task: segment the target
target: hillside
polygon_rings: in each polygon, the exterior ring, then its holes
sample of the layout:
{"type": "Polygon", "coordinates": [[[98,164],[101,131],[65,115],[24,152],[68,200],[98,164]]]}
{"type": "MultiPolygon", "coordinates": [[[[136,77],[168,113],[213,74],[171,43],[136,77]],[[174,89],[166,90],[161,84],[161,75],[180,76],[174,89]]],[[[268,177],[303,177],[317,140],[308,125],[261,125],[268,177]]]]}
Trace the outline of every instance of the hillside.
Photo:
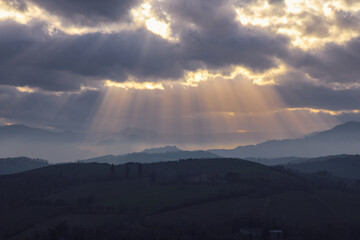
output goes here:
{"type": "Polygon", "coordinates": [[[322,156],[344,154],[360,154],[360,122],[348,122],[337,126],[329,130],[321,132],[317,132],[309,135],[303,138],[296,139],[274,140],[268,141],[255,145],[242,146],[232,149],[212,149],[208,151],[223,157],[244,158],[279,158],[291,156],[310,158],[322,156]]]}
{"type": "Polygon", "coordinates": [[[130,162],[147,163],[169,161],[173,161],[183,159],[198,158],[196,159],[209,158],[218,158],[219,156],[215,154],[209,152],[203,151],[181,151],[183,150],[175,151],[163,151],[164,149],[159,150],[155,149],[149,149],[142,152],[133,153],[122,155],[115,156],[113,155],[108,155],[90,159],[80,160],[79,162],[89,163],[90,162],[104,163],[113,164],[121,164],[130,162]]]}
{"type": "Polygon", "coordinates": [[[308,160],[309,160],[309,158],[295,157],[283,157],[279,158],[246,158],[246,160],[263,164],[269,166],[285,165],[287,164],[304,162],[308,160]]]}
{"type": "Polygon", "coordinates": [[[24,157],[18,157],[16,158],[0,158],[0,175],[8,174],[12,174],[16,173],[30,170],[47,166],[50,164],[47,161],[38,159],[32,159],[24,157]]]}
{"type": "Polygon", "coordinates": [[[188,160],[144,164],[132,163],[115,166],[97,163],[76,163],[51,166],[13,175],[0,176],[0,223],[1,229],[0,238],[7,239],[217,239],[247,239],[241,235],[245,228],[258,229],[259,234],[266,238],[266,229],[281,229],[286,233],[287,239],[303,239],[314,240],[322,239],[335,240],[347,233],[350,240],[356,240],[360,219],[360,189],[327,176],[295,174],[282,168],[269,167],[256,163],[238,159],[192,159],[188,160]]]}
{"type": "Polygon", "coordinates": [[[285,165],[285,167],[294,170],[301,172],[309,173],[330,174],[335,176],[357,180],[360,180],[360,155],[337,155],[335,156],[331,156],[315,158],[299,163],[285,165]]]}

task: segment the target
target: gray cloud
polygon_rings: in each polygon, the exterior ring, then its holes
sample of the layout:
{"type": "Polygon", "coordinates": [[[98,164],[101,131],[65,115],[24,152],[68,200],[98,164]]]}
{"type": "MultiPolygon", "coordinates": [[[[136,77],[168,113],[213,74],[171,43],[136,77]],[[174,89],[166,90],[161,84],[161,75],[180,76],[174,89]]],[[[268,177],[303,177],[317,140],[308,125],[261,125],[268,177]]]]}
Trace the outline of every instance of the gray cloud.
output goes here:
{"type": "Polygon", "coordinates": [[[259,28],[249,28],[241,25],[235,20],[236,16],[228,1],[210,0],[205,0],[180,1],[166,1],[163,6],[171,15],[173,19],[173,27],[180,37],[182,52],[187,58],[204,62],[207,66],[216,68],[231,65],[244,65],[256,71],[261,71],[275,66],[275,59],[287,54],[288,39],[282,36],[276,35],[259,28]]]}
{"type": "Polygon", "coordinates": [[[354,38],[343,45],[331,43],[327,44],[325,47],[315,51],[300,51],[300,50],[292,52],[290,59],[288,59],[288,63],[304,73],[308,73],[313,78],[317,79],[322,82],[344,84],[355,83],[359,83],[360,77],[360,38],[354,38]]]}
{"type": "Polygon", "coordinates": [[[4,118],[10,119],[15,122],[36,126],[48,127],[53,127],[61,129],[75,129],[82,130],[87,127],[91,120],[100,98],[101,98],[101,93],[97,91],[88,91],[78,94],[61,94],[63,95],[45,94],[40,92],[28,93],[24,93],[18,92],[14,87],[0,87],[0,115],[4,118]]]}
{"type": "Polygon", "coordinates": [[[96,0],[50,0],[52,1],[44,0],[6,0],[7,3],[20,10],[27,10],[27,3],[31,2],[53,14],[62,18],[63,23],[87,26],[91,26],[106,22],[112,22],[121,20],[130,21],[129,14],[130,9],[138,4],[141,0],[104,0],[100,1],[96,0]]]}
{"type": "Polygon", "coordinates": [[[336,111],[360,109],[360,89],[336,90],[336,91],[330,88],[322,86],[317,86],[311,83],[299,81],[291,84],[283,84],[276,87],[277,92],[287,106],[291,107],[300,108],[307,107],[311,108],[324,109],[336,111]]]}
{"type": "Polygon", "coordinates": [[[359,31],[360,29],[359,23],[360,21],[360,12],[358,12],[354,13],[341,10],[337,10],[335,13],[336,21],[336,23],[339,28],[346,29],[351,29],[359,31]]]}
{"type": "Polygon", "coordinates": [[[138,81],[159,81],[163,79],[179,80],[183,75],[184,70],[195,70],[200,67],[217,68],[226,67],[230,65],[244,65],[256,71],[261,71],[275,66],[275,59],[287,54],[287,39],[258,29],[250,29],[239,26],[232,18],[226,10],[216,10],[216,6],[203,2],[204,6],[190,14],[186,6],[169,6],[169,9],[179,9],[174,15],[187,21],[195,23],[200,29],[196,30],[187,28],[179,29],[180,41],[175,43],[167,41],[145,29],[141,29],[110,34],[96,33],[72,36],[59,32],[51,36],[45,33],[45,24],[35,22],[27,25],[23,25],[10,22],[3,22],[0,26],[0,31],[5,34],[0,36],[1,48],[5,51],[0,58],[1,84],[20,86],[24,85],[36,87],[51,91],[66,91],[79,90],[81,85],[88,81],[92,81],[100,79],[110,79],[121,82],[126,80],[129,75],[137,77],[138,81]],[[200,16],[202,8],[210,8],[213,14],[219,15],[210,22],[204,21],[208,16],[200,16]]]}
{"type": "MultiPolygon", "coordinates": [[[[127,80],[129,75],[136,77],[137,81],[145,81],[180,80],[186,70],[196,70],[200,68],[219,69],[235,65],[245,66],[256,72],[261,72],[276,66],[278,59],[294,69],[277,80],[277,84],[274,88],[286,105],[290,107],[307,107],[337,110],[360,109],[360,90],[355,88],[346,90],[334,90],[330,87],[335,83],[341,85],[358,84],[360,73],[360,38],[355,38],[343,44],[330,43],[321,48],[310,50],[303,50],[290,47],[288,38],[264,28],[242,25],[238,22],[229,1],[211,0],[173,0],[160,2],[153,6],[154,10],[160,12],[165,11],[171,16],[167,20],[165,13],[162,20],[169,21],[173,34],[179,41],[169,41],[143,28],[112,33],[92,33],[80,35],[68,35],[62,32],[56,32],[52,35],[47,34],[47,24],[34,21],[25,25],[9,21],[0,21],[0,107],[0,118],[11,119],[15,121],[54,126],[60,128],[81,128],[92,115],[97,103],[101,100],[101,93],[97,91],[89,91],[78,94],[66,93],[80,90],[82,85],[91,85],[103,79],[109,79],[120,82],[127,80]],[[66,92],[59,96],[39,91],[31,94],[18,92],[13,86],[27,86],[49,91],[61,91],[66,92]],[[317,80],[315,84],[308,76],[317,80]]],[[[128,10],[140,2],[136,1],[59,1],[31,0],[52,13],[62,17],[65,22],[86,25],[122,20],[126,19],[128,10]]],[[[308,19],[302,30],[309,35],[322,37],[327,35],[327,22],[316,15],[303,17],[308,19]]],[[[352,29],[357,29],[358,16],[339,11],[336,16],[337,26],[352,29]]],[[[18,9],[25,10],[24,1],[9,1],[18,9]]],[[[268,1],[281,7],[282,1],[268,1]]],[[[171,113],[178,114],[178,110],[175,106],[171,113]]],[[[147,120],[136,116],[139,121],[147,120]]],[[[240,1],[244,4],[250,1],[240,1]]]]}
{"type": "Polygon", "coordinates": [[[98,33],[75,36],[70,36],[60,33],[50,37],[43,33],[42,26],[37,23],[27,26],[10,22],[0,24],[0,32],[5,33],[0,36],[0,48],[3,53],[0,58],[0,84],[20,86],[25,85],[52,91],[64,91],[79,90],[82,83],[93,80],[110,78],[117,82],[126,80],[128,74],[138,77],[140,82],[149,78],[157,80],[168,78],[178,78],[182,76],[182,69],[179,64],[182,55],[177,52],[177,46],[146,30],[142,29],[133,32],[127,31],[116,34],[104,34],[98,33]]]}

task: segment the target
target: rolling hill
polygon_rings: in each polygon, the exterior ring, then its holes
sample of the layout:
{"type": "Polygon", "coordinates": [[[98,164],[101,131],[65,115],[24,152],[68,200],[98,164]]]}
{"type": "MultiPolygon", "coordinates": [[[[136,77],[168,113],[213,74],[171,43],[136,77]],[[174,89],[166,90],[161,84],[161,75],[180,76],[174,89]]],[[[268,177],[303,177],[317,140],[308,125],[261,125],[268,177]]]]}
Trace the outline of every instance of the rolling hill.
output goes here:
{"type": "MultiPolygon", "coordinates": [[[[89,163],[90,162],[104,163],[113,164],[122,164],[130,162],[147,163],[167,161],[173,161],[183,159],[187,159],[194,158],[198,159],[211,158],[218,158],[219,156],[215,154],[209,152],[198,150],[200,151],[184,151],[180,150],[176,151],[168,151],[170,149],[166,147],[162,148],[156,149],[147,149],[142,152],[139,152],[116,156],[112,155],[108,155],[90,159],[80,160],[79,162],[89,163]]],[[[174,148],[170,148],[173,150],[175,150],[174,148]]]]}
{"type": "Polygon", "coordinates": [[[19,157],[15,158],[4,158],[0,159],[0,175],[8,174],[12,174],[30,170],[47,166],[49,166],[49,164],[47,161],[38,159],[32,159],[24,157],[19,157]]]}
{"type": "Polygon", "coordinates": [[[360,155],[338,155],[334,156],[331,156],[315,158],[299,163],[288,164],[284,167],[301,172],[308,173],[330,174],[335,176],[357,180],[360,180],[360,155]]]}
{"type": "Polygon", "coordinates": [[[335,240],[346,234],[350,240],[356,240],[360,219],[360,190],[351,185],[341,184],[330,176],[308,175],[297,174],[282,168],[269,167],[252,162],[238,159],[192,159],[188,160],[143,164],[131,163],[115,166],[97,163],[76,163],[50,166],[12,175],[0,176],[0,227],[0,239],[165,239],[246,239],[239,235],[246,229],[255,229],[265,240],[268,229],[280,229],[286,233],[287,239],[303,239],[314,240],[322,239],[335,240]]]}

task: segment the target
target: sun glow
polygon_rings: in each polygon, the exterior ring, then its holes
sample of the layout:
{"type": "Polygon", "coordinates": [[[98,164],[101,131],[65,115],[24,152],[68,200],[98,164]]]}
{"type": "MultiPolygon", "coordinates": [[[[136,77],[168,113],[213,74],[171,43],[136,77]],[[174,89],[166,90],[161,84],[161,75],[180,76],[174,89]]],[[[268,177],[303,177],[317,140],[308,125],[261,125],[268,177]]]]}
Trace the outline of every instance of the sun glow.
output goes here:
{"type": "Polygon", "coordinates": [[[194,72],[187,72],[185,75],[185,79],[183,85],[188,86],[195,87],[199,85],[199,83],[206,81],[206,80],[219,78],[224,79],[232,79],[237,78],[250,80],[254,84],[258,85],[262,85],[275,84],[277,78],[288,71],[288,67],[283,63],[279,62],[277,67],[275,67],[263,72],[255,72],[245,67],[241,66],[234,66],[229,69],[222,70],[216,71],[210,71],[205,69],[194,72]]]}
{"type": "Polygon", "coordinates": [[[303,107],[305,108],[286,108],[287,111],[308,111],[308,112],[317,114],[318,113],[323,113],[328,114],[334,116],[339,116],[339,115],[352,113],[355,114],[360,113],[360,110],[331,110],[323,109],[309,108],[303,107]]]}
{"type": "MultiPolygon", "coordinates": [[[[144,26],[150,31],[160,36],[165,39],[171,40],[175,40],[171,35],[171,31],[170,27],[168,23],[158,18],[152,8],[151,2],[145,2],[131,11],[131,14],[136,24],[140,26],[144,26]]],[[[168,18],[170,17],[164,12],[163,14],[168,18]]]]}
{"type": "MultiPolygon", "coordinates": [[[[243,77],[240,82],[239,78],[246,75],[243,71],[237,70],[227,75],[203,70],[198,72],[187,73],[195,87],[178,82],[165,82],[156,86],[152,84],[132,82],[117,83],[109,80],[105,81],[106,91],[92,122],[90,132],[116,132],[123,131],[129,128],[134,129],[145,129],[156,133],[149,133],[148,138],[152,140],[153,144],[176,144],[185,147],[208,148],[217,147],[219,142],[228,147],[243,144],[252,144],[272,138],[285,138],[298,136],[315,131],[328,128],[338,123],[337,116],[343,112],[323,109],[301,108],[294,108],[288,107],[272,84],[260,85],[256,84],[249,78],[243,77]]],[[[358,113],[354,109],[345,113],[358,113]]]]}
{"type": "Polygon", "coordinates": [[[130,89],[145,90],[164,90],[164,87],[162,83],[144,82],[138,82],[130,81],[122,82],[120,83],[109,80],[106,80],[104,85],[107,87],[111,88],[115,87],[116,88],[122,88],[126,90],[130,89]]]}
{"type": "Polygon", "coordinates": [[[159,35],[163,37],[164,38],[168,38],[170,35],[170,33],[168,25],[166,23],[159,21],[154,18],[149,18],[151,19],[146,20],[145,24],[146,24],[147,29],[154,33],[159,35]]]}
{"type": "Polygon", "coordinates": [[[16,89],[20,92],[29,93],[33,93],[35,90],[29,87],[25,86],[23,87],[16,87],[16,89]]]}

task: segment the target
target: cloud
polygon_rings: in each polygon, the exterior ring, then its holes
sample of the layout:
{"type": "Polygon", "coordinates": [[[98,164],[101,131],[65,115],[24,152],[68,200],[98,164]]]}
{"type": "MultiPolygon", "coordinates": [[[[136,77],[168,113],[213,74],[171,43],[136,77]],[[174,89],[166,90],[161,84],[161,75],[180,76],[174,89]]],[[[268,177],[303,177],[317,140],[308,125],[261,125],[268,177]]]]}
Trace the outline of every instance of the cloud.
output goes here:
{"type": "Polygon", "coordinates": [[[307,73],[312,78],[324,83],[333,83],[338,84],[338,87],[351,87],[351,84],[360,84],[360,38],[354,38],[343,45],[339,44],[329,43],[323,48],[313,51],[294,51],[291,55],[289,62],[293,67],[304,73],[307,73]]]}
{"type": "Polygon", "coordinates": [[[97,25],[101,23],[120,21],[130,21],[129,15],[129,11],[141,1],[137,0],[104,0],[100,1],[96,0],[53,0],[49,1],[45,0],[6,0],[7,3],[20,10],[27,10],[27,4],[32,3],[54,15],[60,17],[65,24],[73,24],[83,26],[88,26],[97,25]]]}
{"type": "Polygon", "coordinates": [[[61,129],[72,129],[83,130],[89,122],[95,110],[101,94],[100,92],[91,90],[77,94],[66,94],[66,93],[59,95],[36,92],[31,93],[21,92],[12,87],[0,87],[0,115],[4,118],[11,119],[11,122],[27,124],[31,126],[49,127],[53,127],[61,129]]]}
{"type": "Polygon", "coordinates": [[[235,11],[229,1],[220,1],[216,0],[206,1],[202,0],[180,1],[164,1],[164,7],[172,17],[172,26],[176,31],[180,40],[181,51],[189,60],[202,62],[207,66],[211,68],[217,68],[230,65],[244,65],[256,71],[263,71],[276,65],[275,59],[287,53],[288,39],[282,36],[276,35],[268,31],[255,27],[251,28],[242,26],[236,19],[235,11]]]}
{"type": "MultiPolygon", "coordinates": [[[[130,76],[135,77],[137,81],[144,82],[167,80],[182,80],[185,70],[196,70],[202,67],[216,69],[233,65],[244,65],[255,71],[262,71],[276,66],[276,59],[287,53],[287,39],[258,29],[243,28],[237,23],[232,20],[230,14],[219,12],[219,17],[210,23],[198,19],[200,12],[194,12],[190,18],[195,18],[194,22],[200,28],[196,30],[184,28],[180,32],[179,41],[175,42],[169,41],[143,28],[132,30],[125,30],[115,33],[91,33],[80,35],[68,35],[59,31],[51,34],[47,33],[46,24],[39,22],[32,22],[26,25],[15,23],[10,21],[4,22],[0,25],[0,32],[5,33],[0,36],[1,47],[4,51],[0,59],[1,84],[35,87],[51,91],[77,91],[87,82],[108,79],[120,82],[127,80],[130,76]]],[[[183,17],[183,13],[179,11],[179,17],[183,17]]],[[[213,8],[214,14],[218,11],[213,8]]]]}
{"type": "Polygon", "coordinates": [[[177,52],[177,46],[146,30],[140,29],[133,31],[125,31],[113,34],[92,33],[90,34],[70,36],[60,32],[52,36],[45,34],[41,24],[35,23],[28,25],[24,25],[11,22],[3,22],[0,26],[0,32],[5,33],[0,36],[0,47],[3,51],[0,57],[0,73],[2,77],[0,83],[9,85],[37,87],[51,91],[74,91],[79,90],[82,84],[96,80],[110,79],[121,82],[127,79],[129,75],[134,76],[140,81],[178,78],[182,77],[182,69],[178,62],[181,56],[177,52]]]}
{"type": "Polygon", "coordinates": [[[293,83],[284,83],[281,85],[276,86],[276,90],[279,95],[285,104],[289,107],[301,108],[306,107],[310,108],[325,109],[336,111],[349,110],[355,110],[360,109],[360,89],[358,88],[339,90],[334,90],[331,88],[324,86],[319,86],[309,82],[300,81],[293,83]]]}
{"type": "MultiPolygon", "coordinates": [[[[139,121],[139,125],[150,124],[147,116],[154,115],[153,119],[165,118],[174,129],[186,121],[198,121],[196,127],[212,126],[211,121],[223,124],[217,117],[225,118],[262,113],[275,112],[281,109],[323,109],[322,115],[327,115],[326,110],[337,111],[360,109],[360,63],[359,12],[355,1],[327,1],[323,6],[314,0],[309,0],[307,5],[300,1],[264,0],[253,1],[221,0],[182,0],[149,1],[145,7],[148,11],[146,18],[130,23],[129,10],[142,4],[138,1],[83,1],[7,0],[16,11],[11,14],[32,13],[26,8],[35,4],[51,17],[30,17],[18,22],[15,17],[0,14],[0,118],[17,122],[26,122],[30,124],[49,125],[59,128],[82,128],[91,117],[97,106],[114,86],[118,86],[122,101],[133,94],[125,113],[120,114],[130,125],[139,121]],[[155,35],[156,26],[150,31],[146,24],[152,24],[147,20],[165,25],[169,35],[155,35]],[[112,28],[102,31],[101,27],[111,23],[122,27],[112,28]],[[49,20],[59,18],[61,22],[57,25],[49,20]],[[75,26],[79,31],[64,31],[66,27],[70,29],[75,26]],[[149,91],[141,89],[161,89],[164,91],[149,91]],[[156,94],[159,100],[149,103],[156,94]],[[154,109],[166,106],[169,111],[154,109]],[[135,113],[131,106],[136,106],[140,109],[135,113]],[[187,90],[181,90],[185,85],[192,86],[187,90]],[[207,108],[208,112],[202,115],[202,108],[207,108]],[[270,84],[267,86],[259,86],[253,83],[270,84]],[[155,106],[153,111],[147,106],[155,106]],[[185,83],[176,86],[175,82],[185,83]],[[234,81],[233,85],[225,81],[234,81]],[[193,110],[186,112],[187,107],[193,110]],[[194,120],[194,116],[202,116],[194,120]]],[[[357,114],[347,111],[346,119],[357,114]]],[[[239,122],[229,120],[235,127],[239,122]]],[[[122,103],[111,103],[117,107],[122,103]]],[[[159,124],[161,119],[153,124],[159,124]]]]}

